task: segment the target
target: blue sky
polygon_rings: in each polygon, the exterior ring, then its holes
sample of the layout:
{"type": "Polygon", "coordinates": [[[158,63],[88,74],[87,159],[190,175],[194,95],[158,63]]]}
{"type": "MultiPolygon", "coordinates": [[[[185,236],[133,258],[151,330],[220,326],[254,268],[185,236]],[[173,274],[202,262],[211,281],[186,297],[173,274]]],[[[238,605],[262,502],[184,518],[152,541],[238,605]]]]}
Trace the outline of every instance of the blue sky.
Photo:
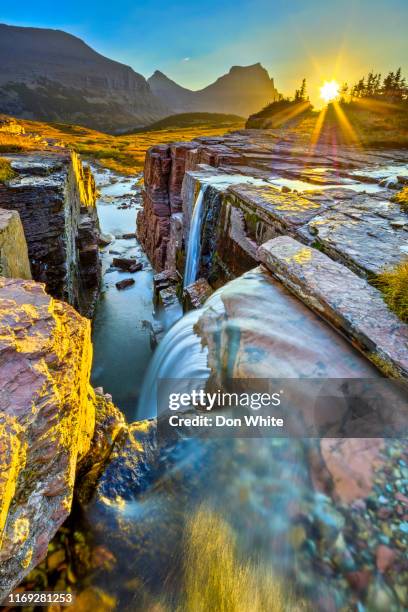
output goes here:
{"type": "Polygon", "coordinates": [[[57,3],[53,0],[20,0],[0,7],[0,22],[17,25],[58,28],[79,36],[99,52],[128,64],[147,77],[157,68],[181,84],[196,89],[206,85],[225,72],[234,64],[246,65],[260,61],[274,78],[279,91],[290,94],[302,76],[307,76],[311,96],[315,100],[321,81],[333,78],[352,81],[371,68],[384,72],[402,65],[403,69],[408,68],[408,48],[406,30],[408,19],[408,0],[224,0],[202,2],[178,0],[172,2],[119,0],[72,0],[57,3]]]}

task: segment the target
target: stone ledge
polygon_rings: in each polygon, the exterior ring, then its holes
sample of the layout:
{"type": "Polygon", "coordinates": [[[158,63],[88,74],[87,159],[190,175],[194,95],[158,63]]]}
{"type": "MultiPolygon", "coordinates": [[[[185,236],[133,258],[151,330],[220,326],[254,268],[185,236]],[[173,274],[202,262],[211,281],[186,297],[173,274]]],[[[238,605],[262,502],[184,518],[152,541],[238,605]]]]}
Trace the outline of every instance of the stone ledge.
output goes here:
{"type": "Polygon", "coordinates": [[[386,306],[379,291],[347,268],[331,259],[321,252],[304,245],[289,237],[283,236],[264,243],[258,250],[259,259],[280,281],[308,306],[315,311],[342,333],[381,370],[387,375],[408,379],[408,325],[404,324],[386,306]]]}

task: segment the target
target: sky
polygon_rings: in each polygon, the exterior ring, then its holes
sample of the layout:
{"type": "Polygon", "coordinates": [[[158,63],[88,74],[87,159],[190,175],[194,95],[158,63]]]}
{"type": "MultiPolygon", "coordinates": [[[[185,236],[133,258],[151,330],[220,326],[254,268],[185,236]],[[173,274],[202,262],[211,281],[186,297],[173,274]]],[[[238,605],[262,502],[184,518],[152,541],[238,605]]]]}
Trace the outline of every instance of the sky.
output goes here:
{"type": "Polygon", "coordinates": [[[195,90],[205,86],[229,70],[232,65],[249,65],[260,61],[268,71],[279,91],[286,95],[291,94],[305,76],[312,102],[318,102],[320,84],[326,80],[353,82],[370,69],[384,73],[401,65],[406,74],[408,67],[408,0],[227,0],[176,0],[171,2],[160,0],[72,0],[57,3],[53,0],[19,0],[19,2],[2,2],[0,8],[0,22],[15,25],[62,29],[81,38],[97,51],[113,59],[127,64],[148,78],[157,68],[184,86],[195,90]]]}

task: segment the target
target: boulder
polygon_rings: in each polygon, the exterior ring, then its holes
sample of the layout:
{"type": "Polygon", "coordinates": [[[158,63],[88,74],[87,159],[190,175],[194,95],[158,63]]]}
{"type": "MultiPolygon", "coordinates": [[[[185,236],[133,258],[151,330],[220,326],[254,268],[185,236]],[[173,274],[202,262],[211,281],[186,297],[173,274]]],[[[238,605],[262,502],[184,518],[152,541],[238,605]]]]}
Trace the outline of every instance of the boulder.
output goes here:
{"type": "Polygon", "coordinates": [[[123,280],[116,283],[115,285],[118,290],[122,290],[127,288],[135,284],[135,280],[131,278],[126,278],[128,279],[123,279],[123,280]]]}
{"type": "Polygon", "coordinates": [[[198,308],[203,305],[210,296],[212,294],[213,290],[209,284],[205,279],[199,279],[193,283],[185,288],[183,294],[183,305],[185,310],[189,310],[198,308]]]}
{"type": "Polygon", "coordinates": [[[136,272],[141,270],[143,266],[139,261],[138,263],[136,259],[132,258],[114,257],[112,263],[113,266],[119,268],[124,271],[131,272],[136,272]]]}
{"type": "Polygon", "coordinates": [[[0,326],[2,333],[0,343],[0,464],[0,602],[46,554],[48,543],[70,512],[77,463],[89,450],[94,430],[95,416],[94,394],[89,382],[92,354],[90,321],[83,318],[70,306],[55,300],[46,294],[43,286],[32,281],[0,278],[0,326]]]}

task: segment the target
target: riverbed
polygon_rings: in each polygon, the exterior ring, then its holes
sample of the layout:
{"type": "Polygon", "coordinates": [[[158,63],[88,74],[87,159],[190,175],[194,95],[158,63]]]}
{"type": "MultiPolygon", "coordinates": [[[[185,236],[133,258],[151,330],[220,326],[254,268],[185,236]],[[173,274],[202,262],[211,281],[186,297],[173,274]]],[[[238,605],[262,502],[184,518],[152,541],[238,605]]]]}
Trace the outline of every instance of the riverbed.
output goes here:
{"type": "Polygon", "coordinates": [[[101,250],[103,273],[102,292],[96,310],[93,326],[94,356],[92,374],[92,383],[94,387],[102,386],[106,392],[111,394],[114,402],[125,414],[129,420],[133,420],[144,375],[152,354],[149,326],[154,320],[153,291],[153,270],[136,237],[124,240],[123,235],[136,232],[136,215],[142,204],[140,180],[142,175],[127,177],[93,165],[92,169],[98,190],[97,208],[102,234],[111,234],[114,238],[112,242],[101,250]],[[113,257],[135,257],[143,266],[142,270],[132,274],[112,268],[113,257]],[[115,283],[126,278],[134,278],[134,285],[123,290],[117,290],[115,283]]]}

